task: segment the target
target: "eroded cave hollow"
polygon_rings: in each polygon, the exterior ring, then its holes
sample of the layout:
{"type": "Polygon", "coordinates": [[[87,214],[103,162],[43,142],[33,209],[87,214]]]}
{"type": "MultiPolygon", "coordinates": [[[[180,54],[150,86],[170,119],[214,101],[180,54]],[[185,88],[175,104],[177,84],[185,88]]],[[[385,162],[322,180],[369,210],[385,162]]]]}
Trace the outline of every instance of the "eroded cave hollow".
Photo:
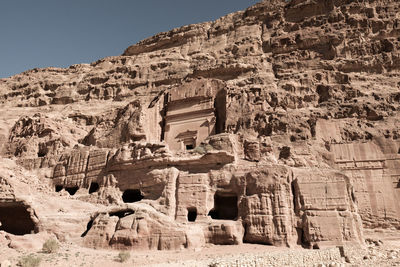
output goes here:
{"type": "Polygon", "coordinates": [[[0,229],[8,233],[16,235],[22,235],[34,233],[38,233],[38,228],[36,224],[32,218],[27,206],[20,202],[0,202],[0,229]]]}
{"type": "Polygon", "coordinates": [[[89,194],[91,194],[97,192],[99,189],[99,184],[96,182],[92,182],[90,185],[89,190],[89,194]]]}
{"type": "Polygon", "coordinates": [[[61,185],[56,185],[55,187],[55,191],[57,192],[61,192],[59,191],[63,190],[63,186],[61,185]]]}
{"type": "Polygon", "coordinates": [[[193,207],[189,207],[191,208],[188,208],[188,213],[187,217],[189,222],[195,222],[197,217],[197,208],[193,207]]]}
{"type": "Polygon", "coordinates": [[[237,205],[238,199],[237,195],[233,193],[229,193],[217,191],[214,196],[214,208],[210,211],[208,215],[213,219],[230,220],[236,220],[238,216],[238,209],[237,205]]]}
{"type": "Polygon", "coordinates": [[[144,197],[142,193],[139,189],[127,189],[129,190],[125,190],[122,196],[123,201],[126,203],[130,203],[137,202],[143,199],[144,197]]]}
{"type": "Polygon", "coordinates": [[[66,187],[65,190],[71,195],[75,195],[75,194],[79,189],[80,188],[76,186],[74,187],[66,187]]]}

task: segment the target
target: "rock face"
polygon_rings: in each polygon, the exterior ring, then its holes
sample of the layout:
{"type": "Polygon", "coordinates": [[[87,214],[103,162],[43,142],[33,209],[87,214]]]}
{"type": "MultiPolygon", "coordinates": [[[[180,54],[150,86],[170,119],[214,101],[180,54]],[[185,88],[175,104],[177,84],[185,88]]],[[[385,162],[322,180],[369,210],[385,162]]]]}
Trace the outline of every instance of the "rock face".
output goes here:
{"type": "MultiPolygon", "coordinates": [[[[281,246],[301,246],[311,248],[344,244],[364,244],[363,228],[383,228],[400,229],[400,161],[399,122],[400,54],[398,49],[400,40],[400,2],[393,0],[354,1],[350,0],[263,1],[243,11],[232,13],[213,22],[190,25],[151,37],[127,48],[122,56],[106,58],[90,64],[74,65],[67,69],[34,69],[0,81],[0,100],[6,111],[1,115],[0,148],[4,157],[14,157],[19,164],[37,174],[48,190],[39,190],[37,194],[55,194],[62,200],[91,207],[77,209],[77,217],[87,219],[83,225],[72,226],[67,214],[61,218],[73,231],[57,228],[51,218],[51,212],[36,213],[34,231],[48,230],[61,239],[70,239],[88,247],[126,249],[174,249],[200,247],[208,243],[233,245],[245,242],[281,246]]],[[[1,193],[0,208],[9,213],[8,198],[15,205],[17,197],[1,193]]],[[[7,192],[9,178],[0,184],[1,192],[7,192]]]]}

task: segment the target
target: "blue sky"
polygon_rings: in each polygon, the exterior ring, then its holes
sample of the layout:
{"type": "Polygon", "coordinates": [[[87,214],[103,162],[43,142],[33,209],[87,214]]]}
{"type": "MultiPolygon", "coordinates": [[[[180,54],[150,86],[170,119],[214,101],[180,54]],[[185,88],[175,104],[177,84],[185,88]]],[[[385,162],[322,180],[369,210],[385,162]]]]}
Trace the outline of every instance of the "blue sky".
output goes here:
{"type": "Polygon", "coordinates": [[[119,55],[129,46],[145,38],[160,32],[188,24],[214,20],[222,16],[235,11],[242,10],[260,1],[258,0],[204,0],[198,1],[188,0],[31,0],[1,0],[0,5],[0,78],[7,77],[35,67],[66,67],[73,64],[82,63],[89,63],[104,57],[119,55]]]}

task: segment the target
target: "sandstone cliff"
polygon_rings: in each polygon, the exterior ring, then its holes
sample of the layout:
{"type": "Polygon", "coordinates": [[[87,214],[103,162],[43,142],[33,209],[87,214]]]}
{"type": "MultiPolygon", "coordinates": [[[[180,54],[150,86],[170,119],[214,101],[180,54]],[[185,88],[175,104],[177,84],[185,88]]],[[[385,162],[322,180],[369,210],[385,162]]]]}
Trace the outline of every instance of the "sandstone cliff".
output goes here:
{"type": "MultiPolygon", "coordinates": [[[[91,202],[94,206],[79,215],[87,219],[81,225],[82,230],[67,234],[87,246],[144,249],[175,249],[202,246],[207,243],[218,244],[239,244],[243,242],[275,245],[317,247],[349,243],[363,244],[363,228],[400,228],[399,184],[400,178],[400,116],[400,51],[400,3],[393,0],[302,0],[282,1],[264,1],[245,10],[227,15],[215,21],[186,26],[151,37],[127,48],[121,56],[106,58],[90,64],[75,65],[65,69],[52,68],[31,70],[0,81],[0,101],[4,111],[0,116],[0,148],[4,157],[13,157],[20,165],[37,174],[40,180],[59,194],[60,199],[72,198],[79,202],[91,202]]],[[[46,216],[32,215],[36,231],[48,230],[65,239],[65,231],[51,227],[52,222],[46,216]]],[[[0,196],[0,208],[8,208],[9,196],[0,196]]],[[[7,187],[12,177],[7,177],[0,186],[7,187]]],[[[12,203],[21,203],[14,195],[12,203]]]]}

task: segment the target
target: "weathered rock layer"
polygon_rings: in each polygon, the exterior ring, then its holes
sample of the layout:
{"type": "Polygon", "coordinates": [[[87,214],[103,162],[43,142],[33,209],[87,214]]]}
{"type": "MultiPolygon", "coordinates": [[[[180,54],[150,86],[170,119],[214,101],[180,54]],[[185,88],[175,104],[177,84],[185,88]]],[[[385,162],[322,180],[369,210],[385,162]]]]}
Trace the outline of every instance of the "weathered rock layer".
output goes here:
{"type": "MultiPolygon", "coordinates": [[[[89,247],[151,249],[173,249],[196,247],[206,244],[239,244],[244,242],[274,245],[317,247],[349,243],[363,244],[363,228],[400,228],[399,184],[400,172],[399,112],[400,64],[400,3],[393,0],[303,0],[277,1],[262,2],[243,11],[230,14],[213,22],[190,25],[151,37],[127,48],[122,56],[106,58],[90,64],[74,65],[67,69],[48,68],[31,70],[0,81],[0,99],[3,107],[11,110],[1,115],[0,148],[4,157],[15,157],[19,164],[35,173],[63,197],[93,203],[90,212],[79,211],[86,219],[80,232],[70,233],[70,237],[89,247]]],[[[46,229],[65,239],[65,231],[52,227],[48,217],[37,214],[34,231],[46,229]]],[[[0,195],[0,209],[8,205],[8,196],[0,195]]],[[[7,188],[8,183],[5,179],[0,188],[7,188]]]]}

